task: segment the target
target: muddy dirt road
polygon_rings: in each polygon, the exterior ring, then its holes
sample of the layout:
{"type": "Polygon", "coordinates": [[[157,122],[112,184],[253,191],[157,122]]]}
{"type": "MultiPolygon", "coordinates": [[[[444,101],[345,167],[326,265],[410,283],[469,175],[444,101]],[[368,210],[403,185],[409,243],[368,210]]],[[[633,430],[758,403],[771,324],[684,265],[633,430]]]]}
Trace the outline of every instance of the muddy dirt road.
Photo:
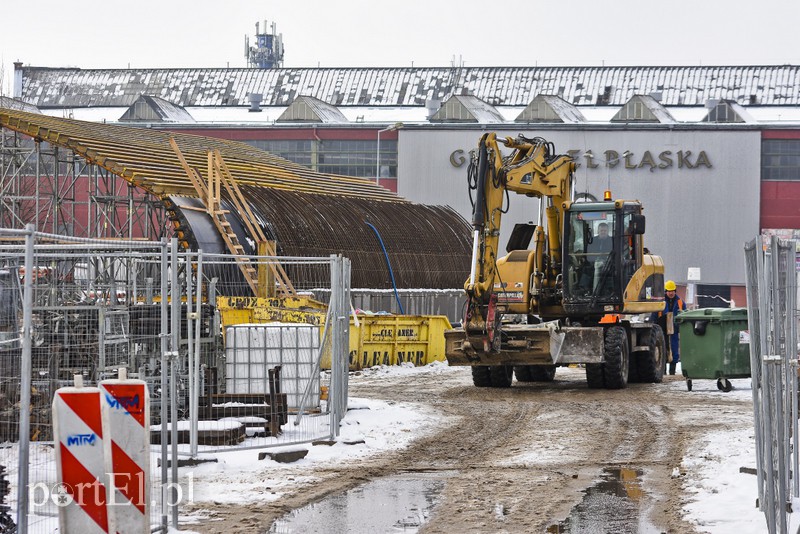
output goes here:
{"type": "MultiPolygon", "coordinates": [[[[214,521],[190,527],[201,532],[265,532],[273,520],[293,509],[376,478],[410,472],[441,471],[446,481],[440,502],[420,533],[482,532],[546,532],[548,527],[564,520],[605,468],[628,468],[642,472],[640,506],[655,532],[690,533],[697,531],[680,517],[684,498],[681,476],[673,476],[691,442],[708,430],[708,422],[724,415],[728,424],[747,425],[750,415],[746,401],[720,395],[695,396],[663,384],[631,384],[626,390],[588,390],[582,369],[559,369],[554,383],[517,383],[508,389],[477,388],[472,385],[469,369],[453,369],[445,374],[425,374],[385,378],[354,375],[350,382],[350,395],[356,397],[418,403],[448,417],[439,427],[412,442],[409,448],[343,466],[314,470],[315,484],[301,485],[272,503],[247,506],[215,506],[214,521]]],[[[665,377],[667,382],[681,377],[665,377]]]]}

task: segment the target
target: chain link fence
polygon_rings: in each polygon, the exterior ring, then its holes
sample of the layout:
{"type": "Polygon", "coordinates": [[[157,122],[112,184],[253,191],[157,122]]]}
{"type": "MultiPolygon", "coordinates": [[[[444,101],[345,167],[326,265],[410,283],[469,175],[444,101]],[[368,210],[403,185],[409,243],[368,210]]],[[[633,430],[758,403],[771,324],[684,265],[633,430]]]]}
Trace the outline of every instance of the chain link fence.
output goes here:
{"type": "Polygon", "coordinates": [[[244,258],[179,251],[177,240],[156,242],[77,239],[27,230],[0,230],[0,480],[0,531],[51,532],[58,530],[57,480],[52,407],[55,390],[82,381],[85,387],[116,377],[123,368],[129,377],[147,381],[151,397],[150,520],[153,531],[177,527],[182,488],[188,483],[178,466],[187,458],[248,448],[262,448],[335,438],[347,405],[347,374],[350,264],[345,258],[244,258]],[[268,274],[278,265],[305,281],[289,299],[253,298],[241,266],[244,261],[257,267],[266,284],[275,284],[268,274]],[[321,378],[320,361],[329,357],[331,364],[327,381],[321,378]],[[328,305],[317,303],[314,290],[327,294],[328,305]]]}
{"type": "Polygon", "coordinates": [[[758,487],[758,505],[765,515],[769,534],[788,533],[791,498],[800,496],[800,480],[795,476],[798,472],[798,379],[796,242],[780,240],[773,236],[766,248],[759,237],[745,245],[749,331],[758,487]]]}

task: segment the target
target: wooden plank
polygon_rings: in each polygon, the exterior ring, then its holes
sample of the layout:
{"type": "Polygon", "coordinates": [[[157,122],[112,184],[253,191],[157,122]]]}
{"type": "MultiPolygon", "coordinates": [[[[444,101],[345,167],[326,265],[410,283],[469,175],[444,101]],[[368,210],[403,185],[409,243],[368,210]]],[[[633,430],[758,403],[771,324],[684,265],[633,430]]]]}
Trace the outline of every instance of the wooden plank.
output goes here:
{"type": "MultiPolygon", "coordinates": [[[[231,173],[219,151],[214,151],[215,170],[239,213],[258,246],[266,248],[267,254],[271,256],[277,256],[276,252],[267,239],[248,203],[238,186],[236,180],[231,173]]],[[[270,268],[283,293],[288,296],[294,296],[296,292],[286,272],[279,263],[269,263],[270,268]]]]}
{"type": "MultiPolygon", "coordinates": [[[[235,254],[240,254],[244,251],[231,227],[221,210],[214,210],[213,205],[219,205],[219,198],[214,198],[202,178],[195,169],[190,166],[184,157],[174,138],[170,137],[169,141],[180,163],[196,190],[198,196],[206,205],[206,209],[229,250],[235,254]],[[210,198],[210,206],[208,203],[210,198]]],[[[257,280],[251,270],[255,271],[246,261],[237,261],[241,271],[252,291],[254,296],[258,294],[257,280]]]]}

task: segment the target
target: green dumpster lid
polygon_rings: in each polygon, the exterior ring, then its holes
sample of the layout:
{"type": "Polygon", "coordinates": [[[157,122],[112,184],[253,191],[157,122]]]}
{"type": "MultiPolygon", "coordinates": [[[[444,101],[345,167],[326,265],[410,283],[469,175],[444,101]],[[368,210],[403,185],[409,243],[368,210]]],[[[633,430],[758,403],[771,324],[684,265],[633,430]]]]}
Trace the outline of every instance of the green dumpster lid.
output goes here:
{"type": "Polygon", "coordinates": [[[683,322],[703,320],[716,321],[747,321],[747,308],[702,308],[681,312],[676,318],[676,322],[683,322]]]}

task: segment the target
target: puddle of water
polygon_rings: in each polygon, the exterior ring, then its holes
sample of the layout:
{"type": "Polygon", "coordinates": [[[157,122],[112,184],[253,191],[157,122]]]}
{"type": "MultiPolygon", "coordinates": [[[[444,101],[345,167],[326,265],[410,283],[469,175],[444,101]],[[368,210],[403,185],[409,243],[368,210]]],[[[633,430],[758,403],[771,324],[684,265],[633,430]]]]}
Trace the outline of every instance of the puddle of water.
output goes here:
{"type": "Polygon", "coordinates": [[[563,522],[549,526],[545,532],[552,534],[605,534],[611,532],[622,534],[657,534],[661,531],[645,519],[642,500],[644,494],[641,488],[639,477],[643,475],[641,471],[626,469],[605,469],[601,481],[586,490],[583,501],[573,508],[568,518],[563,522]]]}
{"type": "Polygon", "coordinates": [[[296,510],[275,521],[268,532],[272,534],[311,533],[339,534],[352,533],[416,533],[421,525],[426,522],[437,502],[445,483],[438,474],[416,474],[391,477],[376,480],[342,493],[333,495],[318,502],[296,510]]]}

